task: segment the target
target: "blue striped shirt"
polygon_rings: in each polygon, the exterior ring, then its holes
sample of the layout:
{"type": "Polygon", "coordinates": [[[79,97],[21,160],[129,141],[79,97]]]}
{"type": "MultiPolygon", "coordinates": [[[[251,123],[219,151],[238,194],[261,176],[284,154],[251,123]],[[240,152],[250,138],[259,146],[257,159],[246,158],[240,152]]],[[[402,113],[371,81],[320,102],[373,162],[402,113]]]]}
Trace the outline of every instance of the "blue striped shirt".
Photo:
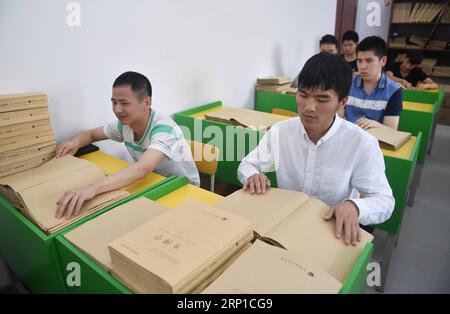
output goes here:
{"type": "Polygon", "coordinates": [[[382,73],[380,80],[375,90],[371,94],[367,94],[364,89],[362,78],[358,76],[353,78],[348,100],[345,109],[347,120],[354,123],[360,118],[365,118],[383,123],[384,117],[387,116],[400,116],[402,109],[402,91],[400,85],[396,83],[382,73]]]}

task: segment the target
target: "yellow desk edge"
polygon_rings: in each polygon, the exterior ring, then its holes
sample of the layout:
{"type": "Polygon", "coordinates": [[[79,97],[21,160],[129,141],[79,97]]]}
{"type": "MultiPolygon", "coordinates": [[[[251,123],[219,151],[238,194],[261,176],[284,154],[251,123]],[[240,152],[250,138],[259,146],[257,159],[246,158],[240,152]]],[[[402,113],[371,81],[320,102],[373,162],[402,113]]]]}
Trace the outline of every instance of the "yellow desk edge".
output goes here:
{"type": "MultiPolygon", "coordinates": [[[[96,151],[82,156],[79,158],[93,162],[95,164],[105,172],[109,174],[115,173],[129,165],[127,162],[106,153],[100,151],[96,151]]],[[[130,193],[134,194],[143,190],[165,179],[165,177],[155,173],[149,173],[144,179],[140,180],[133,184],[123,189],[130,193]]]]}
{"type": "Polygon", "coordinates": [[[158,203],[162,205],[166,206],[170,208],[175,208],[182,204],[190,199],[196,200],[209,205],[214,205],[225,197],[222,196],[198,187],[191,184],[188,184],[164,196],[156,201],[158,203]]]}
{"type": "Polygon", "coordinates": [[[401,148],[396,151],[391,150],[383,149],[382,150],[384,156],[394,157],[404,159],[410,160],[412,152],[413,152],[415,144],[416,144],[417,138],[412,136],[409,141],[404,144],[401,148]]]}

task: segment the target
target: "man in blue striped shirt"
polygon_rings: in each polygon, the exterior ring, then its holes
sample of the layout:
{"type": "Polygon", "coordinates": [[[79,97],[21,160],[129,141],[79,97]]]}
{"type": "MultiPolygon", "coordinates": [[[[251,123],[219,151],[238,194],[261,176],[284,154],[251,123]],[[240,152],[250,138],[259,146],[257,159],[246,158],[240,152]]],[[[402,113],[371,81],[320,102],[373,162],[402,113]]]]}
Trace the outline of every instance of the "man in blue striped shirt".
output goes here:
{"type": "Polygon", "coordinates": [[[365,38],[357,45],[357,63],[360,76],[353,78],[348,100],[345,109],[346,119],[365,129],[379,127],[383,125],[396,129],[398,128],[399,119],[402,109],[402,91],[400,85],[396,83],[385,75],[382,70],[387,61],[387,54],[386,43],[382,38],[375,36],[365,38]]]}

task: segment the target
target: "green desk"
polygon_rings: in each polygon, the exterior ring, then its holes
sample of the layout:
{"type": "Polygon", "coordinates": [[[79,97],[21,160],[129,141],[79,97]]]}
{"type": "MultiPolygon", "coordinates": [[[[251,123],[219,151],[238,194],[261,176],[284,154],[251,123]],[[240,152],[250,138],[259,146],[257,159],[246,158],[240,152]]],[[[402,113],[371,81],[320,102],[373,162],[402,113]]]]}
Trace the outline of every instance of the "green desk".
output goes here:
{"type": "MultiPolygon", "coordinates": [[[[237,177],[237,170],[241,160],[251,151],[255,148],[264,134],[264,132],[251,129],[208,120],[205,120],[205,115],[228,107],[222,105],[222,101],[218,101],[174,114],[174,120],[182,129],[186,138],[204,143],[208,143],[219,148],[220,155],[217,172],[215,176],[217,178],[238,186],[242,186],[237,177]],[[238,151],[239,146],[243,151],[238,151]]],[[[272,183],[277,183],[273,172],[268,175],[272,183]]]]}
{"type": "MultiPolygon", "coordinates": [[[[69,293],[132,293],[129,289],[119,281],[113,277],[108,271],[65,238],[64,235],[68,232],[80,226],[76,225],[66,229],[56,237],[56,248],[59,259],[59,267],[62,271],[64,279],[69,273],[66,269],[68,264],[75,262],[80,265],[81,279],[81,286],[69,286],[64,280],[65,290],[69,293]]],[[[173,177],[171,181],[165,184],[127,200],[128,201],[137,197],[146,197],[157,202],[162,198],[173,193],[184,186],[188,185],[188,180],[184,177],[173,177]]],[[[207,193],[214,193],[203,190],[207,193]]]]}
{"type": "MultiPolygon", "coordinates": [[[[66,287],[67,293],[132,293],[128,288],[115,278],[107,271],[66,239],[64,238],[64,234],[59,234],[56,240],[56,244],[60,263],[60,268],[64,269],[67,264],[73,262],[77,262],[80,266],[81,274],[81,287],[66,287]]],[[[168,185],[148,192],[144,196],[170,208],[176,207],[188,199],[196,199],[212,206],[223,197],[213,193],[188,184],[188,180],[183,177],[178,177],[168,185]]],[[[359,256],[355,262],[340,292],[344,294],[355,293],[363,293],[365,288],[367,275],[367,265],[371,260],[373,249],[373,244],[369,242],[362,250],[359,256]]],[[[65,231],[65,233],[76,228],[75,226],[65,231]]],[[[69,274],[66,271],[64,275],[69,274]]]]}
{"type": "MultiPolygon", "coordinates": [[[[55,238],[67,229],[81,224],[98,215],[135,197],[146,193],[154,189],[159,188],[171,182],[176,177],[165,178],[156,174],[149,174],[143,181],[129,187],[130,191],[133,195],[85,218],[53,234],[48,235],[32,223],[17,210],[4,198],[0,196],[0,255],[28,289],[35,293],[60,293],[65,292],[64,282],[56,254],[55,238]]],[[[97,152],[83,156],[84,159],[89,159],[95,163],[106,172],[110,171],[114,172],[127,165],[123,161],[101,152],[97,152]]]]}

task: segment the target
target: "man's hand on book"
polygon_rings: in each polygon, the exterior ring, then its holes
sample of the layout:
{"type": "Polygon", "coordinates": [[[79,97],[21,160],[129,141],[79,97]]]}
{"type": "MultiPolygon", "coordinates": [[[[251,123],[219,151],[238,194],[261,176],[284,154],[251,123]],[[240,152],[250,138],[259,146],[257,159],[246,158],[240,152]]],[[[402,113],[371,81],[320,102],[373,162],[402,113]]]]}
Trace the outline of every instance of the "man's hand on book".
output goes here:
{"type": "Polygon", "coordinates": [[[339,240],[343,237],[344,241],[347,245],[351,243],[354,246],[361,241],[361,231],[359,227],[359,223],[358,219],[359,215],[359,211],[357,207],[352,201],[346,201],[333,208],[330,208],[324,217],[325,220],[329,220],[335,217],[336,223],[336,236],[339,240]]]}
{"type": "Polygon", "coordinates": [[[56,156],[54,157],[58,158],[66,156],[67,154],[74,155],[77,151],[79,148],[79,144],[74,140],[70,140],[68,141],[66,140],[59,144],[56,151],[56,156]]]}
{"type": "Polygon", "coordinates": [[[377,121],[365,118],[361,118],[356,121],[356,124],[365,130],[372,128],[377,128],[382,126],[382,124],[381,124],[377,121]]]}
{"type": "Polygon", "coordinates": [[[89,200],[95,197],[97,193],[95,187],[91,186],[87,186],[87,187],[75,189],[66,192],[60,199],[57,203],[57,210],[55,216],[57,219],[64,217],[67,219],[69,219],[79,214],[79,213],[84,202],[89,200]]]}
{"type": "Polygon", "coordinates": [[[251,195],[252,194],[264,194],[270,187],[270,180],[262,173],[258,174],[255,174],[248,178],[244,186],[244,190],[250,190],[251,195]]]}

